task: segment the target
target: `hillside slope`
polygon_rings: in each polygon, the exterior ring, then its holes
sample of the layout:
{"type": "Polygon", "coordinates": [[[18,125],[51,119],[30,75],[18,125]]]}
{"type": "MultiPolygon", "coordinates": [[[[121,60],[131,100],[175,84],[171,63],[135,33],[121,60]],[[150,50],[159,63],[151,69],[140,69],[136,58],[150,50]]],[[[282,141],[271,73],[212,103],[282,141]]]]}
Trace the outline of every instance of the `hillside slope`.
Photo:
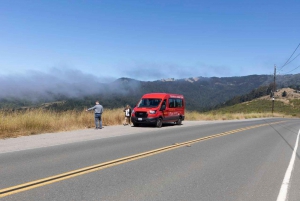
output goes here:
{"type": "MultiPolygon", "coordinates": [[[[141,81],[128,78],[121,78],[109,83],[98,83],[96,91],[93,85],[93,93],[89,94],[81,88],[76,88],[80,83],[73,85],[68,94],[63,94],[59,93],[60,85],[56,86],[57,90],[38,93],[38,91],[29,91],[26,98],[6,97],[0,100],[0,108],[14,108],[39,106],[43,103],[50,102],[58,102],[53,104],[47,104],[47,108],[58,110],[81,110],[87,107],[94,105],[95,100],[99,100],[102,105],[106,108],[118,108],[123,107],[127,104],[134,106],[138,101],[142,95],[146,93],[159,92],[183,94],[186,100],[186,107],[188,110],[203,111],[209,110],[237,96],[241,96],[250,92],[262,86],[266,86],[268,89],[273,77],[270,75],[248,75],[250,76],[232,77],[213,77],[209,78],[203,77],[196,77],[176,80],[172,78],[154,81],[141,81]]],[[[280,87],[294,86],[296,88],[300,86],[300,74],[294,75],[284,75],[278,76],[277,86],[280,87]]]]}
{"type": "MultiPolygon", "coordinates": [[[[293,116],[296,117],[300,117],[300,93],[297,93],[294,89],[288,88],[283,88],[274,93],[275,100],[274,101],[274,113],[279,113],[283,115],[293,116]],[[285,91],[286,96],[283,96],[283,95],[285,91]]],[[[212,111],[214,112],[219,113],[262,113],[271,112],[272,110],[272,98],[268,95],[269,96],[264,96],[253,100],[226,107],[221,108],[217,110],[212,111]]]]}

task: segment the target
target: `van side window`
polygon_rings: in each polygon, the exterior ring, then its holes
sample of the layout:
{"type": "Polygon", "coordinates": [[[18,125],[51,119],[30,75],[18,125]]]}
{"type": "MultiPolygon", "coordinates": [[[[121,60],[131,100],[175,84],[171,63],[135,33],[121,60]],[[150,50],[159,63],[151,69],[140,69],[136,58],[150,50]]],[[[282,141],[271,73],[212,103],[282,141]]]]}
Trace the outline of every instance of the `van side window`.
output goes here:
{"type": "Polygon", "coordinates": [[[182,107],[183,105],[183,100],[181,99],[176,99],[176,103],[175,106],[178,107],[182,107]]]}
{"type": "Polygon", "coordinates": [[[178,98],[170,98],[169,101],[169,108],[176,108],[183,107],[183,100],[178,98]]]}
{"type": "Polygon", "coordinates": [[[169,108],[174,108],[175,106],[175,99],[171,98],[169,100],[169,108]]]}

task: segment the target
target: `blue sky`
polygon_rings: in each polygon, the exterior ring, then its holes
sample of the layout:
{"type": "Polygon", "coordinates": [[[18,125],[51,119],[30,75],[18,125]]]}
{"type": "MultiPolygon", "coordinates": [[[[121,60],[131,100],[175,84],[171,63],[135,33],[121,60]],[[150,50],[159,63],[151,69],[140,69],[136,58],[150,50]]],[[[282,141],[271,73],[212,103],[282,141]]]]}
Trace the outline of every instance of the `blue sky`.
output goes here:
{"type": "MultiPolygon", "coordinates": [[[[40,73],[44,75],[48,73],[53,77],[53,71],[67,72],[81,74],[85,77],[93,76],[107,81],[122,77],[128,77],[140,80],[158,80],[164,78],[184,78],[201,76],[208,77],[222,77],[241,76],[255,74],[273,74],[274,63],[280,68],[289,58],[300,42],[300,0],[287,0],[283,1],[273,0],[213,0],[209,1],[145,0],[100,0],[96,1],[88,0],[0,0],[0,7],[0,71],[0,78],[6,78],[19,76],[24,77],[40,73]]],[[[300,56],[292,62],[281,69],[278,73],[285,74],[293,70],[292,74],[300,73],[300,56]]],[[[294,57],[300,53],[300,47],[294,53],[294,57]]]]}

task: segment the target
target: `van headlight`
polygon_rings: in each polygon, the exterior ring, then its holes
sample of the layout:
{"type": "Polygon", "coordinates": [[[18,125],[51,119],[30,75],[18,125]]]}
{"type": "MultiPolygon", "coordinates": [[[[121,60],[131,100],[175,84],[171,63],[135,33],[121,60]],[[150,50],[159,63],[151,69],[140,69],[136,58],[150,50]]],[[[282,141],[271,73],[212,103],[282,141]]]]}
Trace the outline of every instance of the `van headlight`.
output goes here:
{"type": "Polygon", "coordinates": [[[149,113],[151,114],[155,114],[156,112],[156,110],[150,110],[149,113]]]}

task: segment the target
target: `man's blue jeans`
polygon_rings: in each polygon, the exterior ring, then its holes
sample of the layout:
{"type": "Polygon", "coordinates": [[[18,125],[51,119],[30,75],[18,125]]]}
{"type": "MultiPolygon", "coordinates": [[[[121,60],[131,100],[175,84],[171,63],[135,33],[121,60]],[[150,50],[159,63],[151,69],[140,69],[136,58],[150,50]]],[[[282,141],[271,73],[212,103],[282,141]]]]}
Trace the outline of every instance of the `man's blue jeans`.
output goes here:
{"type": "Polygon", "coordinates": [[[101,114],[97,113],[95,113],[95,124],[96,128],[102,129],[102,123],[101,114]]]}

